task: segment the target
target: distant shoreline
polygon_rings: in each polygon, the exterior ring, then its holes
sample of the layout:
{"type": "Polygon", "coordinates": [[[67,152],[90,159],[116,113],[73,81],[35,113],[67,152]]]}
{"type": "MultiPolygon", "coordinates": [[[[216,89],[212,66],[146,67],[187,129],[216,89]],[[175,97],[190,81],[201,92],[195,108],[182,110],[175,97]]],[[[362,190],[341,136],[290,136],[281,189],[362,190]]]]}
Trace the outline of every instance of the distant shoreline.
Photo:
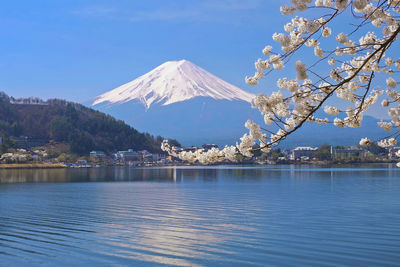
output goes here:
{"type": "Polygon", "coordinates": [[[42,163],[29,163],[23,164],[24,163],[20,163],[16,164],[0,164],[0,170],[3,169],[49,169],[64,168],[68,167],[63,164],[57,163],[52,164],[42,163]]]}
{"type": "MultiPolygon", "coordinates": [[[[106,166],[104,165],[95,167],[126,167],[141,168],[174,167],[182,167],[188,166],[192,167],[207,166],[224,166],[228,165],[232,166],[261,166],[288,165],[307,165],[317,167],[323,167],[344,166],[353,165],[376,164],[393,164],[398,161],[371,161],[359,162],[355,161],[343,162],[321,161],[307,161],[300,162],[292,161],[290,162],[274,162],[266,163],[268,162],[258,163],[253,162],[235,163],[225,163],[205,165],[197,164],[169,164],[163,165],[141,166],[117,165],[110,165],[106,166]]],[[[96,166],[91,166],[73,167],[60,163],[15,163],[13,164],[0,164],[0,170],[19,169],[44,169],[81,168],[93,168],[96,166]]]]}

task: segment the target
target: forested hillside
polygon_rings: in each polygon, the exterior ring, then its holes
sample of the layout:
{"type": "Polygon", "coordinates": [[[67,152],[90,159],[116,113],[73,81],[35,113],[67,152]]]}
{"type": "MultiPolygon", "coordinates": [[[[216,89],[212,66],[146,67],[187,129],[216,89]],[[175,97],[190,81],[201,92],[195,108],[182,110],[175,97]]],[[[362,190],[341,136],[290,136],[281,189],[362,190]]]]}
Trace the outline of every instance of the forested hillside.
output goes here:
{"type": "Polygon", "coordinates": [[[12,137],[27,136],[33,138],[39,138],[69,144],[71,152],[82,155],[87,153],[92,150],[101,150],[107,152],[132,148],[136,150],[141,150],[145,149],[154,152],[160,152],[160,144],[163,139],[161,136],[154,137],[147,133],[141,133],[123,122],[103,113],[91,109],[79,104],[57,99],[42,101],[35,99],[16,100],[0,92],[0,137],[7,138],[12,137]]]}

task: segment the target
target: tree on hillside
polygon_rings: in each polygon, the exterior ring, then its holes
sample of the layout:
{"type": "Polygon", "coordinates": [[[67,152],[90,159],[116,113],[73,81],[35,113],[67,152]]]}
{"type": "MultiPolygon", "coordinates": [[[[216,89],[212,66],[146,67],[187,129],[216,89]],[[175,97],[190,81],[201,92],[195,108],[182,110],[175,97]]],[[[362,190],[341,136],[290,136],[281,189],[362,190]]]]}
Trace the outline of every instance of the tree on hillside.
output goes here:
{"type": "MultiPolygon", "coordinates": [[[[162,152],[160,148],[163,137],[155,137],[147,133],[141,133],[123,122],[103,113],[83,106],[79,104],[63,100],[55,99],[44,101],[32,98],[27,100],[21,99],[12,102],[13,97],[9,97],[4,93],[0,92],[0,136],[4,140],[8,140],[5,138],[24,136],[45,140],[49,139],[60,144],[64,144],[68,145],[69,152],[79,155],[86,155],[93,150],[99,150],[109,153],[118,150],[125,150],[131,148],[138,150],[147,150],[154,153],[162,152]],[[39,103],[42,105],[22,104],[16,104],[13,102],[30,103],[39,103]]],[[[0,152],[5,151],[13,146],[5,145],[0,148],[0,152]]],[[[174,139],[172,143],[179,145],[174,139]]]]}
{"type": "Polygon", "coordinates": [[[317,158],[319,160],[331,160],[332,156],[331,155],[331,146],[325,144],[320,146],[315,153],[315,158],[317,158]]]}
{"type": "MultiPolygon", "coordinates": [[[[202,163],[210,163],[225,159],[234,161],[237,153],[250,157],[254,154],[253,147],[255,143],[259,143],[261,151],[267,152],[297,130],[307,123],[316,123],[322,126],[331,123],[340,128],[352,128],[361,126],[364,113],[382,97],[381,105],[388,110],[391,121],[379,122],[379,126],[390,133],[377,143],[381,148],[396,145],[396,139],[399,135],[400,119],[400,95],[397,84],[400,67],[400,60],[394,58],[389,54],[399,48],[398,37],[400,30],[400,0],[314,0],[291,0],[291,4],[282,6],[280,10],[283,15],[293,17],[284,27],[284,33],[274,33],[272,39],[280,46],[281,52],[268,44],[262,51],[266,58],[255,61],[255,76],[246,77],[246,82],[251,85],[257,85],[260,80],[273,72],[283,72],[288,69],[295,69],[296,77],[286,77],[285,73],[277,81],[278,90],[272,93],[258,95],[253,101],[252,105],[259,110],[264,117],[265,125],[261,126],[248,119],[245,125],[249,132],[244,134],[237,146],[228,146],[221,150],[213,149],[207,151],[183,152],[178,153],[176,148],[167,142],[163,143],[162,148],[171,154],[188,161],[198,161],[202,163]],[[318,110],[323,110],[330,118],[320,118],[315,115],[318,110]],[[340,108],[344,105],[333,106],[332,103],[344,103],[351,108],[340,108]],[[298,17],[303,12],[308,17],[298,17]],[[346,28],[340,27],[345,22],[346,28]]],[[[364,137],[359,145],[369,145],[372,141],[364,137]]]]}

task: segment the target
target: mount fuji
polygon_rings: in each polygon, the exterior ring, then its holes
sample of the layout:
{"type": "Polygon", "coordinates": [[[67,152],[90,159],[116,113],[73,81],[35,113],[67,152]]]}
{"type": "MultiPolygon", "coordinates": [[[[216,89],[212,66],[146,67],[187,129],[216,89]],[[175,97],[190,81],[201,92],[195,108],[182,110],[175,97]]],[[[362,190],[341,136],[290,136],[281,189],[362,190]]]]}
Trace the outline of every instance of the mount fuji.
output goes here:
{"type": "Polygon", "coordinates": [[[194,64],[186,60],[170,61],[161,65],[144,75],[115,89],[97,97],[93,104],[94,105],[106,102],[113,104],[120,104],[135,100],[139,100],[147,109],[153,104],[160,104],[164,106],[198,97],[207,97],[219,100],[241,100],[250,102],[254,95],[242,90],[237,87],[230,84],[215,76],[194,64]]]}
{"type": "MultiPolygon", "coordinates": [[[[220,145],[233,144],[248,130],[244,127],[245,121],[250,118],[259,124],[263,124],[263,118],[257,110],[251,108],[250,102],[254,95],[226,82],[187,60],[166,62],[140,77],[117,88],[98,96],[91,103],[92,107],[124,121],[140,131],[176,139],[186,146],[194,145],[198,146],[207,143],[212,143],[220,145]]],[[[365,115],[363,127],[343,130],[331,125],[322,127],[314,124],[307,124],[282,143],[282,147],[290,147],[302,145],[316,146],[326,143],[334,145],[357,145],[361,137],[379,137],[385,134],[381,129],[376,126],[377,119],[365,115]]],[[[327,117],[321,112],[317,117],[327,117]]]]}
{"type": "Polygon", "coordinates": [[[227,144],[236,142],[241,135],[245,132],[244,123],[248,118],[256,116],[261,117],[256,110],[252,109],[250,103],[254,95],[226,82],[196,65],[186,60],[166,62],[146,74],[113,90],[96,97],[92,104],[94,108],[100,110],[126,122],[141,131],[145,131],[155,135],[160,135],[175,138],[185,145],[200,145],[206,143],[227,144]]]}

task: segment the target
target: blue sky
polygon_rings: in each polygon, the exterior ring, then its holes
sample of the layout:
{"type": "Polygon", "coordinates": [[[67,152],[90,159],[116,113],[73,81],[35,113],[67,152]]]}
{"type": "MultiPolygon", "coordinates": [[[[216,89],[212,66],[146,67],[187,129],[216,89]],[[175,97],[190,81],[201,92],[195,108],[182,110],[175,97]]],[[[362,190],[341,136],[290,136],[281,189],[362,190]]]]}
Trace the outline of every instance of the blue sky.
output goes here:
{"type": "MultiPolygon", "coordinates": [[[[245,85],[244,76],[254,74],[254,61],[262,55],[261,50],[268,44],[273,44],[275,48],[280,48],[271,40],[273,32],[283,32],[283,25],[292,18],[282,16],[279,11],[280,6],[291,1],[286,0],[141,0],[16,0],[3,2],[0,11],[0,90],[14,97],[24,97],[59,98],[86,103],[98,95],[115,88],[144,74],[166,61],[186,59],[231,83],[253,93],[270,93],[276,90],[276,80],[283,72],[279,72],[261,81],[257,87],[245,85]]],[[[349,31],[349,22],[340,20],[335,24],[333,35],[349,31]]],[[[387,117],[378,104],[368,113],[381,117],[387,117]]],[[[293,66],[285,66],[284,76],[295,77],[293,66]]],[[[300,54],[302,60],[316,59],[305,54],[300,54]]],[[[393,49],[398,57],[398,46],[393,49]]],[[[382,79],[378,84],[385,84],[382,79]]]]}
{"type": "Polygon", "coordinates": [[[276,31],[280,31],[286,18],[280,15],[279,8],[283,1],[259,0],[206,0],[202,1],[182,0],[115,0],[111,1],[99,0],[36,0],[3,1],[0,11],[0,54],[0,90],[15,97],[37,96],[45,99],[54,97],[83,102],[133,79],[147,72],[166,61],[171,60],[187,59],[229,82],[249,91],[257,93],[266,90],[262,87],[248,87],[244,81],[245,75],[252,75],[254,71],[254,61],[262,55],[261,51],[264,46],[272,41],[271,35],[276,31]]]}

